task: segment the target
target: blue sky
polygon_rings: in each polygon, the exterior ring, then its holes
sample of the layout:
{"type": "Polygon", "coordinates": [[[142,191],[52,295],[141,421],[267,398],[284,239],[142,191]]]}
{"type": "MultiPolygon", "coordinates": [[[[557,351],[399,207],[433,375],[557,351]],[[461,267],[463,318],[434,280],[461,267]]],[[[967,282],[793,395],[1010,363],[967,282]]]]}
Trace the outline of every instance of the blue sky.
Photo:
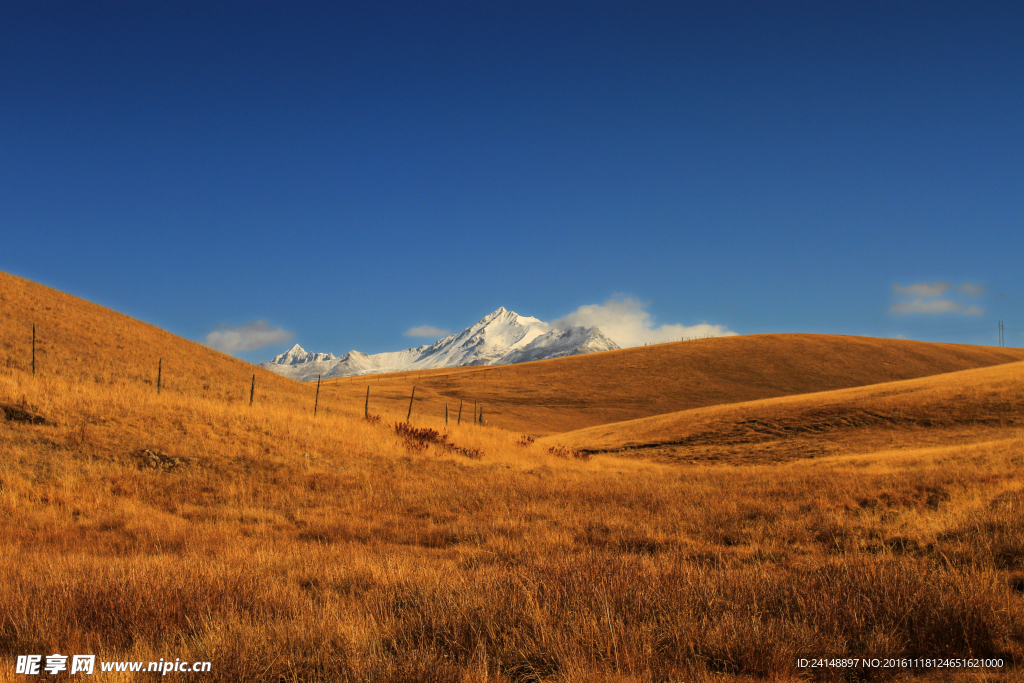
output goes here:
{"type": "Polygon", "coordinates": [[[1024,346],[1024,4],[972,2],[439,2],[0,2],[0,269],[44,283],[200,341],[209,338],[249,360],[264,360],[296,342],[313,351],[390,351],[433,340],[402,335],[418,326],[457,331],[500,306],[545,320],[609,321],[655,339],[701,323],[744,334],[771,332],[833,333],[994,344],[998,320],[1006,321],[1008,345],[1024,346]]]}

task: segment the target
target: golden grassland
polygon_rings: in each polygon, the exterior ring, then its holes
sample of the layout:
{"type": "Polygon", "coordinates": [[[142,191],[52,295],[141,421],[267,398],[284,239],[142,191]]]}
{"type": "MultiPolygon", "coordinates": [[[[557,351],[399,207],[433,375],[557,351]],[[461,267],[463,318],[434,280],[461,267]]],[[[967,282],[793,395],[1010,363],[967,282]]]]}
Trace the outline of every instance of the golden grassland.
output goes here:
{"type": "Polygon", "coordinates": [[[451,412],[464,400],[464,411],[476,401],[483,405],[486,422],[509,430],[541,436],[690,409],[909,379],[1024,360],[1024,350],[830,335],[771,334],[696,340],[506,366],[455,368],[327,380],[328,404],[362,409],[367,386],[372,406],[405,417],[412,385],[416,385],[415,413],[443,417],[446,402],[451,412]]]}
{"type": "MultiPolygon", "coordinates": [[[[400,402],[378,423],[361,420],[362,401],[338,400],[312,415],[312,388],[257,371],[257,401],[247,406],[252,367],[86,303],[11,277],[25,291],[4,287],[0,307],[5,343],[0,370],[0,402],[14,419],[0,420],[0,680],[27,680],[12,671],[16,654],[87,653],[103,659],[212,661],[208,681],[669,681],[828,679],[795,667],[798,655],[998,655],[1011,665],[998,673],[852,672],[854,679],[1018,680],[1024,658],[1024,437],[1020,363],[874,387],[692,411],[694,431],[674,414],[659,428],[622,426],[629,438],[677,441],[715,429],[728,436],[751,418],[786,427],[769,439],[724,444],[731,456],[715,462],[712,443],[680,443],[656,461],[637,452],[589,455],[550,445],[576,445],[579,433],[531,441],[518,431],[468,424],[443,426],[443,415],[414,411],[413,426],[442,434],[395,432],[400,402]],[[51,332],[36,377],[26,370],[22,342],[9,332],[30,316],[51,332]],[[843,424],[859,411],[909,415],[907,423],[843,424]],[[756,455],[803,439],[829,448],[778,458],[756,455]],[[155,359],[176,368],[161,395],[155,392],[155,359]],[[847,406],[825,429],[817,412],[847,406]]],[[[168,680],[197,680],[201,674],[169,675],[168,680]]],[[[130,674],[110,674],[103,680],[133,680],[130,674]]]]}
{"type": "Polygon", "coordinates": [[[871,452],[892,448],[969,443],[1003,438],[1009,430],[1024,427],[1024,361],[997,366],[875,385],[689,410],[566,432],[540,441],[584,450],[674,460],[680,459],[762,463],[826,455],[871,452]]]}

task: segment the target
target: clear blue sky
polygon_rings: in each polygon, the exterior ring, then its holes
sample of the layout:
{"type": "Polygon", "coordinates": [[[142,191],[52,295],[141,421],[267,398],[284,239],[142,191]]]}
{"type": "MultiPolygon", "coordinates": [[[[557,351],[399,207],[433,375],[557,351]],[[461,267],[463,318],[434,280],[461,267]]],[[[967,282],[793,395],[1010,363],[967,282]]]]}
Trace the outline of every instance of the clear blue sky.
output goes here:
{"type": "MultiPolygon", "coordinates": [[[[709,323],[740,333],[820,332],[995,344],[997,320],[1006,320],[1008,345],[1024,346],[1024,10],[1022,2],[473,2],[61,2],[0,0],[0,269],[61,289],[200,341],[212,331],[260,322],[290,332],[307,350],[380,352],[432,341],[402,336],[411,327],[459,330],[500,306],[549,321],[617,297],[642,302],[649,326],[709,323]]],[[[236,354],[257,362],[291,345],[271,334],[276,343],[236,354]]]]}

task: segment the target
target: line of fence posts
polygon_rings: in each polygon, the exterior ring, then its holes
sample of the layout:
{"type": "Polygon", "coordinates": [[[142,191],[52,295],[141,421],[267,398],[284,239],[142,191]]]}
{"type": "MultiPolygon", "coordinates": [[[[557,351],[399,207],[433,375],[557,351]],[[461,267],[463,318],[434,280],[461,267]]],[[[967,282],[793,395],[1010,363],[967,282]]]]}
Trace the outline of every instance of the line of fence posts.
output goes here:
{"type": "MultiPolygon", "coordinates": [[[[483,414],[483,406],[478,401],[474,401],[474,424],[483,425],[484,421],[483,414]]],[[[410,400],[407,412],[406,423],[410,423],[412,408],[414,403],[415,391],[416,387],[414,385],[411,392],[410,400]]],[[[367,386],[364,404],[364,419],[368,419],[369,415],[369,406],[370,386],[367,386]]],[[[464,399],[460,399],[459,407],[457,412],[456,421],[456,425],[461,425],[461,416],[464,403],[464,399]]],[[[449,403],[445,402],[445,425],[448,426],[450,420],[449,403]]],[[[314,415],[316,415],[320,385],[320,376],[318,376],[317,398],[314,407],[314,415]]],[[[252,404],[252,390],[250,396],[250,407],[252,404]]],[[[253,377],[253,386],[254,388],[255,375],[253,377]]]]}

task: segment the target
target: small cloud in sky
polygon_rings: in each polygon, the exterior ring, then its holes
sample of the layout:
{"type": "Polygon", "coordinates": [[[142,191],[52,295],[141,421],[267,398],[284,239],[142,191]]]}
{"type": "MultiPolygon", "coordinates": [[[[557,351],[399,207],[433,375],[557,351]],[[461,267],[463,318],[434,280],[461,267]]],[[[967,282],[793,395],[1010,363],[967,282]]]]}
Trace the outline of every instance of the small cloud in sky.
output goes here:
{"type": "Polygon", "coordinates": [[[222,352],[230,354],[242,351],[250,351],[270,345],[286,343],[294,337],[294,333],[285,330],[279,327],[272,327],[265,319],[233,327],[223,327],[208,334],[205,338],[203,343],[207,346],[222,352]]]}
{"type": "Polygon", "coordinates": [[[450,333],[449,330],[443,329],[428,325],[419,326],[411,328],[402,334],[403,336],[410,337],[419,337],[439,339],[446,336],[450,333]]]}
{"type": "Polygon", "coordinates": [[[604,304],[586,305],[580,307],[568,315],[552,322],[552,326],[559,329],[574,326],[598,327],[605,335],[624,348],[675,340],[687,337],[716,336],[732,336],[736,334],[723,326],[705,323],[689,326],[678,324],[666,324],[656,325],[651,315],[644,309],[650,304],[645,304],[631,297],[618,297],[607,300],[604,304]]]}
{"type": "Polygon", "coordinates": [[[919,298],[929,298],[942,296],[948,289],[950,285],[946,282],[936,282],[932,283],[916,283],[905,287],[898,284],[893,285],[896,296],[903,296],[919,298]]]}
{"type": "Polygon", "coordinates": [[[977,298],[983,295],[987,288],[986,286],[974,283],[963,283],[958,287],[958,291],[963,295],[977,298]]]}
{"type": "Polygon", "coordinates": [[[900,299],[891,305],[890,312],[897,315],[918,314],[938,314],[983,315],[984,309],[976,305],[957,300],[958,296],[977,298],[984,294],[986,287],[975,283],[963,283],[951,289],[951,285],[946,282],[935,282],[933,283],[917,283],[906,286],[897,284],[893,285],[894,296],[900,299]]]}

